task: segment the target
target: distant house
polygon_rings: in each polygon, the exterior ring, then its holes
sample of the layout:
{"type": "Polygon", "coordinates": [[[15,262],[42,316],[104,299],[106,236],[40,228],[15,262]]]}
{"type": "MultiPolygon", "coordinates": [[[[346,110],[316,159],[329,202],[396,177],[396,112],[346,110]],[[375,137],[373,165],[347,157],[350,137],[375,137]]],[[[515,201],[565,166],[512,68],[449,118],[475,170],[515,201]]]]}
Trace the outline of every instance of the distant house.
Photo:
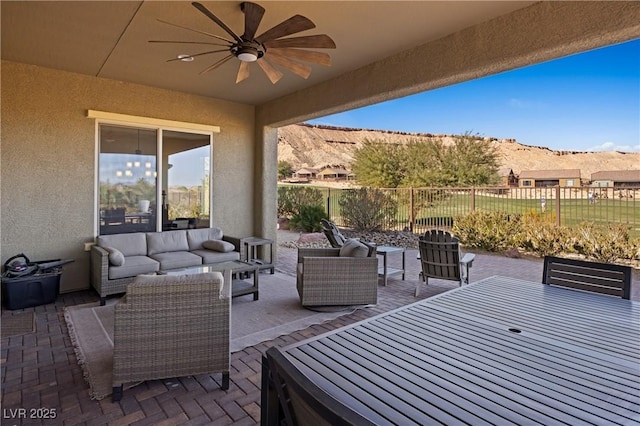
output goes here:
{"type": "Polygon", "coordinates": [[[346,169],[332,168],[325,168],[316,175],[320,179],[332,179],[336,180],[347,179],[349,173],[346,169]]]}
{"type": "Polygon", "coordinates": [[[581,184],[581,174],[579,169],[565,169],[561,170],[526,170],[521,172],[519,176],[519,187],[549,187],[553,186],[568,187],[579,187],[581,184]]]}
{"type": "Polygon", "coordinates": [[[599,171],[591,174],[591,185],[595,187],[613,187],[617,188],[626,187],[636,187],[640,186],[640,170],[616,170],[614,171],[599,171]]]}
{"type": "Polygon", "coordinates": [[[305,167],[294,172],[294,177],[297,178],[302,178],[311,179],[316,178],[318,170],[318,169],[313,168],[305,167]]]}
{"type": "Polygon", "coordinates": [[[498,170],[498,174],[501,179],[501,186],[518,187],[518,177],[516,176],[511,168],[502,168],[498,170]]]}

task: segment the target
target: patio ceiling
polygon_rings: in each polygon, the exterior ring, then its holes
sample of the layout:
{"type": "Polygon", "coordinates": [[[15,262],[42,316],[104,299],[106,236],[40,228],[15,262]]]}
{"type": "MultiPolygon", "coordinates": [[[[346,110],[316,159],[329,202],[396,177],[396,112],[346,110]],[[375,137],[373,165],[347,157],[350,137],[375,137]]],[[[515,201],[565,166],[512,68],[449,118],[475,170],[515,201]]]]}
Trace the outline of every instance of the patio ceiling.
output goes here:
{"type": "MultiPolygon", "coordinates": [[[[234,83],[239,64],[235,58],[213,71],[200,75],[201,71],[223,56],[223,53],[201,57],[192,62],[165,62],[179,54],[192,54],[206,50],[202,48],[189,49],[183,45],[147,43],[151,40],[211,40],[192,32],[161,23],[158,19],[223,36],[228,35],[186,1],[105,2],[3,1],[1,5],[2,59],[122,81],[135,83],[254,105],[260,105],[328,81],[391,56],[528,6],[535,2],[517,1],[452,2],[448,1],[366,1],[270,1],[260,2],[266,10],[258,34],[296,14],[304,15],[316,23],[316,28],[295,35],[329,34],[338,46],[335,50],[326,50],[332,57],[332,67],[314,66],[310,77],[306,80],[285,70],[283,79],[273,85],[255,63],[250,66],[251,76],[239,84],[234,83]]],[[[245,24],[239,1],[203,1],[202,3],[237,33],[241,33],[245,24]]]]}

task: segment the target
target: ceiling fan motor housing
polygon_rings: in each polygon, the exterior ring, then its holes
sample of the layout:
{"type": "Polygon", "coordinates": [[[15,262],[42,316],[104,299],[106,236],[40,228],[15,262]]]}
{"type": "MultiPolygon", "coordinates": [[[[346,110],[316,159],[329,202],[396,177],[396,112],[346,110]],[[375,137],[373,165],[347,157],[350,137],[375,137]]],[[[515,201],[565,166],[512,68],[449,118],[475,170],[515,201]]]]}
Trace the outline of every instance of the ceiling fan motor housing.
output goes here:
{"type": "Polygon", "coordinates": [[[232,48],[232,53],[242,61],[247,62],[253,62],[260,58],[264,55],[265,50],[263,46],[255,42],[251,41],[245,41],[232,48]]]}

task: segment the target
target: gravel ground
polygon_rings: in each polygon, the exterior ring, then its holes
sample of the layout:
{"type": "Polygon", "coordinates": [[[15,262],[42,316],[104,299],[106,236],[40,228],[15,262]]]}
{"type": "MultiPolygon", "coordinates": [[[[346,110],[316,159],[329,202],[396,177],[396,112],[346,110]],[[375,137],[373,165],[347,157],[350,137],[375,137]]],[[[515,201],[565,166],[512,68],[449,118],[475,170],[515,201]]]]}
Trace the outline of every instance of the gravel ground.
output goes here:
{"type": "MultiPolygon", "coordinates": [[[[417,249],[418,245],[418,235],[407,232],[355,232],[342,229],[341,231],[346,238],[357,238],[363,241],[372,242],[379,246],[393,246],[417,249]]],[[[290,238],[290,241],[284,241],[279,245],[290,248],[312,248],[331,247],[323,233],[299,233],[297,240],[293,234],[290,238]]]]}

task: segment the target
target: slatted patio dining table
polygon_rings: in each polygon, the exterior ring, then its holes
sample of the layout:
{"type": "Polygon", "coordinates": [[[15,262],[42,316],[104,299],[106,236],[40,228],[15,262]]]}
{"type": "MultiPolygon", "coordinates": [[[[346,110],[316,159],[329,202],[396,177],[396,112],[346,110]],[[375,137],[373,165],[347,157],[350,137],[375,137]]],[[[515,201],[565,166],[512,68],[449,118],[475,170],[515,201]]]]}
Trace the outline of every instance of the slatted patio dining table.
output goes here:
{"type": "MultiPolygon", "coordinates": [[[[604,295],[583,292],[500,276],[494,276],[340,329],[283,348],[284,355],[301,371],[323,390],[377,424],[418,425],[440,424],[501,425],[513,424],[580,425],[586,424],[601,425],[609,424],[640,425],[640,303],[604,295]]],[[[275,424],[279,415],[277,396],[268,382],[268,368],[263,360],[262,424],[275,424]]]]}

